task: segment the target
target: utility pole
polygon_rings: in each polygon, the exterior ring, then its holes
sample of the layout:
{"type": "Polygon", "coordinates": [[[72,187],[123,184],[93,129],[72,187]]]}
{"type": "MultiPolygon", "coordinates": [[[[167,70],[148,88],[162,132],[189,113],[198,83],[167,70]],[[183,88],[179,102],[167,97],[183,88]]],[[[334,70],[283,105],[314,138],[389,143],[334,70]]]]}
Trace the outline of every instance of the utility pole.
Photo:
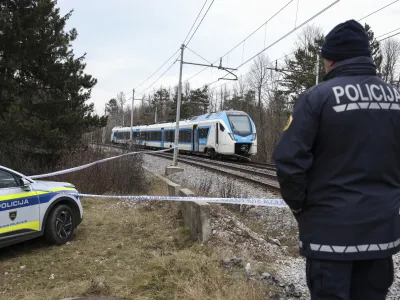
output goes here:
{"type": "Polygon", "coordinates": [[[317,55],[316,70],[316,85],[318,85],[319,81],[319,68],[320,58],[318,53],[317,55]]]}
{"type": "Polygon", "coordinates": [[[134,101],[134,97],[135,91],[133,88],[132,92],[133,91],[132,101],[131,114],[131,123],[130,138],[130,139],[132,143],[133,135],[132,129],[133,127],[133,117],[134,101]]]}
{"type": "Polygon", "coordinates": [[[157,106],[155,109],[155,121],[154,121],[156,125],[157,121],[157,106]]]}
{"type": "Polygon", "coordinates": [[[183,43],[181,46],[180,72],[179,74],[178,93],[177,101],[176,114],[176,118],[175,139],[175,145],[173,159],[173,166],[177,166],[178,147],[179,135],[179,131],[180,111],[181,102],[182,84],[182,78],[183,58],[183,54],[185,46],[183,43]]]}
{"type": "Polygon", "coordinates": [[[237,76],[233,73],[228,70],[232,70],[236,71],[237,69],[222,67],[222,59],[221,57],[219,66],[213,65],[214,64],[208,65],[196,63],[186,62],[183,61],[183,55],[185,46],[186,45],[182,44],[180,50],[181,48],[180,61],[180,68],[178,88],[177,102],[176,111],[176,117],[175,138],[174,145],[175,145],[173,158],[173,162],[172,166],[166,168],[166,175],[178,172],[184,169],[177,167],[177,160],[179,149],[178,151],[179,135],[179,130],[180,112],[182,92],[182,72],[183,64],[193,65],[198,66],[204,66],[210,68],[217,68],[225,71],[229,73],[236,78],[226,78],[226,76],[218,79],[219,80],[237,80],[237,76]]]}
{"type": "MultiPolygon", "coordinates": [[[[103,128],[102,137],[102,143],[105,144],[106,138],[106,131],[107,125],[103,128]]],[[[108,115],[107,114],[107,103],[105,103],[104,116],[108,115]]]]}

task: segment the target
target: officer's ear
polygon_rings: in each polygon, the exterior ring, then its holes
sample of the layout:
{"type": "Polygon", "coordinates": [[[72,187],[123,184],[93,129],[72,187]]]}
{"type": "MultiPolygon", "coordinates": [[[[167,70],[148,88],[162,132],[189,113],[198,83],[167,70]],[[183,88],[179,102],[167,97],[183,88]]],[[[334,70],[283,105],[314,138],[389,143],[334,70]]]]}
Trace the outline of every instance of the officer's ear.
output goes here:
{"type": "Polygon", "coordinates": [[[327,74],[330,70],[332,70],[336,63],[335,61],[331,61],[331,60],[324,59],[324,67],[327,74]]]}

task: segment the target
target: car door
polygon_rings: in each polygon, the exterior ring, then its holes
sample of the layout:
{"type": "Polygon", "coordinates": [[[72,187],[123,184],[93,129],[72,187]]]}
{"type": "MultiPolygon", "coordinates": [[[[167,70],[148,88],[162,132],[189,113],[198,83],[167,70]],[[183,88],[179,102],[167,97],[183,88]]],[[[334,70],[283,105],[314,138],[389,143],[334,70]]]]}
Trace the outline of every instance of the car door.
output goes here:
{"type": "Polygon", "coordinates": [[[1,169],[0,167],[0,243],[6,239],[18,235],[25,235],[31,233],[38,233],[40,230],[40,212],[39,199],[35,191],[26,191],[19,184],[20,176],[7,170],[1,169]]]}

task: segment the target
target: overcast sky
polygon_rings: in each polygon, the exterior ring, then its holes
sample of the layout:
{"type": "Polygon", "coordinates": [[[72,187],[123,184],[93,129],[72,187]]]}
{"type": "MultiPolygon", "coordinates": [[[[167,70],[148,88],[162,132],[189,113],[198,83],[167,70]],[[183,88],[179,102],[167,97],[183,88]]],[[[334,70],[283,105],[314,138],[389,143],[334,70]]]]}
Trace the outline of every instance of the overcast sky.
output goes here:
{"type": "MultiPolygon", "coordinates": [[[[125,92],[128,99],[132,94],[132,88],[137,87],[161,66],[172,54],[178,50],[204,3],[203,0],[57,0],[62,15],[74,8],[73,14],[67,24],[67,29],[76,28],[79,36],[73,45],[75,54],[79,56],[86,52],[86,72],[98,79],[98,83],[93,90],[91,102],[95,102],[96,113],[104,114],[105,103],[119,92],[125,92]]],[[[188,46],[209,61],[214,62],[245,38],[287,4],[290,0],[275,1],[269,0],[215,0],[206,17],[188,46]]],[[[289,32],[295,27],[297,6],[298,4],[297,25],[302,23],[336,0],[293,0],[284,10],[248,40],[223,59],[223,65],[236,68],[245,61],[289,32]]],[[[309,23],[321,26],[325,35],[337,24],[350,19],[360,19],[394,0],[342,0],[309,23]]],[[[384,34],[399,27],[400,1],[360,22],[369,24],[377,36],[384,34]]],[[[270,60],[274,60],[292,52],[294,42],[300,29],[264,52],[270,60]]],[[[193,89],[225,75],[224,71],[208,69],[189,81],[193,89]]],[[[146,93],[160,86],[173,86],[178,83],[179,71],[178,61],[155,85],[146,91],[146,93]]],[[[137,89],[135,98],[141,98],[141,92],[149,86],[173,63],[172,59],[155,75],[137,89]]],[[[183,81],[200,71],[202,67],[183,65],[183,81]]],[[[183,60],[192,62],[207,63],[186,49],[183,60]]],[[[252,62],[238,69],[237,75],[246,73],[252,62]]],[[[208,0],[199,21],[212,1],[208,0]]]]}

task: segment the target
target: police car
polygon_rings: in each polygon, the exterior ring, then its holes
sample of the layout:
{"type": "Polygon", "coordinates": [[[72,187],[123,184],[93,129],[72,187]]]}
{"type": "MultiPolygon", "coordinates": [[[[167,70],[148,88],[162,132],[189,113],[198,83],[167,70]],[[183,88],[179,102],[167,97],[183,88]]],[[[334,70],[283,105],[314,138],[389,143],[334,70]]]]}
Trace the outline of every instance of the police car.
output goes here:
{"type": "Polygon", "coordinates": [[[82,222],[83,212],[79,197],[72,195],[78,193],[73,185],[69,183],[33,180],[13,170],[0,166],[0,248],[41,236],[43,236],[52,244],[62,245],[71,240],[77,226],[82,222]]]}

